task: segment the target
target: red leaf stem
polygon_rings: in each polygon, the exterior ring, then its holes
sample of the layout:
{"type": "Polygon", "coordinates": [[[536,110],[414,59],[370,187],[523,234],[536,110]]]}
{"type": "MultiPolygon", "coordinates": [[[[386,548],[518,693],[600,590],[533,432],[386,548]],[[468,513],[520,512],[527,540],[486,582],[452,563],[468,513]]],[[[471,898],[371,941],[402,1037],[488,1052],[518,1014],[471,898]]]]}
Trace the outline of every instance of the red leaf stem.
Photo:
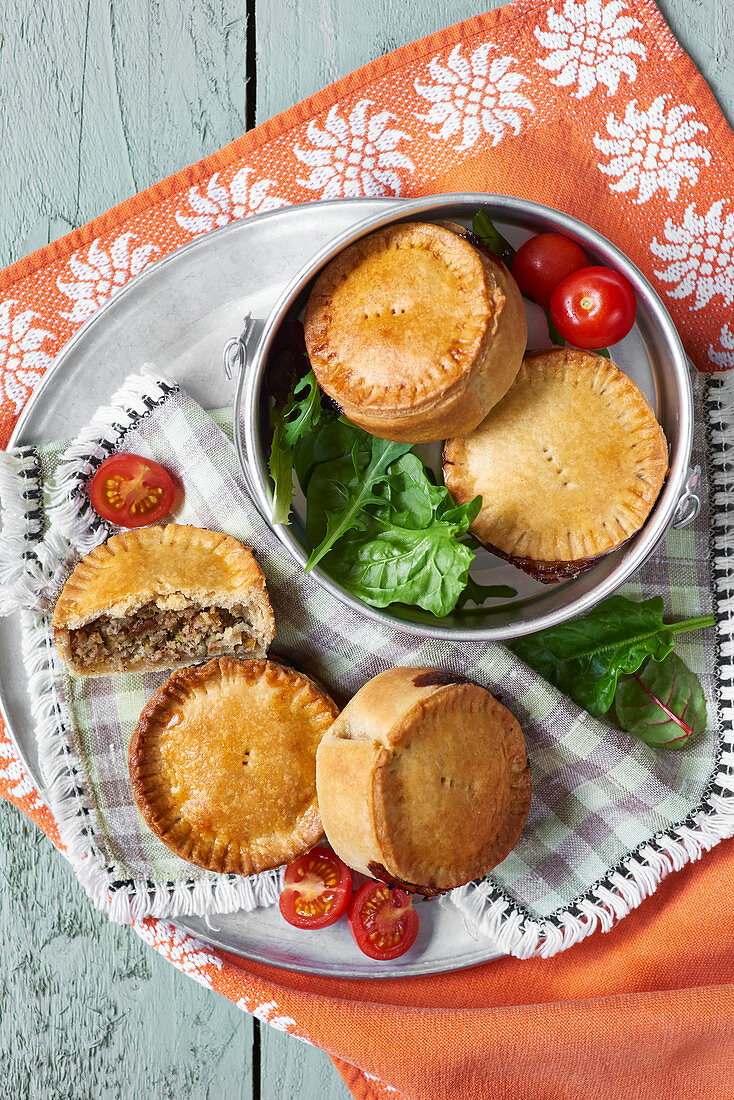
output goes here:
{"type": "MultiPolygon", "coordinates": [[[[633,677],[645,692],[660,708],[668,717],[684,731],[684,736],[688,737],[692,735],[693,729],[690,727],[650,690],[638,674],[636,672],[633,677]]],[[[671,691],[671,696],[673,691],[675,683],[675,677],[671,691]]],[[[674,740],[679,740],[683,738],[675,738],[674,740]]]]}

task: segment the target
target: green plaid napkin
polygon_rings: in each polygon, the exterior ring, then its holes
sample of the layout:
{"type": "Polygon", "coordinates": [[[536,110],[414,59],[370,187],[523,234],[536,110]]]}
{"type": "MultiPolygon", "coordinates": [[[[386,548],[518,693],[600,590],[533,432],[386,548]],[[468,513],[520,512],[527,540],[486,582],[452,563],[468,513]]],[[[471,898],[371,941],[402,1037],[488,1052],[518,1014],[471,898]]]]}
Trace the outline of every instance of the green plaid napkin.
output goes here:
{"type": "Polygon", "coordinates": [[[693,461],[702,467],[702,508],[694,526],[671,533],[625,590],[631,597],[664,596],[668,613],[678,618],[717,612],[718,628],[680,639],[677,650],[702,680],[709,710],[709,729],[683,752],[652,749],[583,712],[500,645],[435,641],[383,627],[341,605],[293,562],[247,497],[230,439],[228,414],[207,414],[172,381],[149,370],[134,376],[73,445],[26,449],[8,455],[0,472],[5,505],[4,610],[24,605],[24,643],[48,797],[74,867],[91,896],[117,920],[220,912],[272,903],[279,887],[275,871],[244,879],[207,873],[175,857],[146,827],[133,800],[126,763],[128,743],[139,713],[166,673],[73,680],[66,675],[51,640],[49,620],[58,589],[79,557],[113,531],[90,510],[85,485],[103,457],[118,449],[144,454],[168,466],[185,486],[185,500],[177,521],[225,531],[253,547],[266,575],[278,626],[273,651],[317,678],[342,701],[378,672],[394,665],[426,665],[459,672],[487,686],[515,713],[526,735],[533,785],[531,813],[516,849],[489,877],[452,892],[441,904],[458,904],[478,933],[491,936],[502,950],[518,955],[553,954],[620,917],[654,891],[660,879],[734,832],[732,713],[732,571],[727,554],[731,533],[733,375],[696,379],[696,436],[693,461]]]}

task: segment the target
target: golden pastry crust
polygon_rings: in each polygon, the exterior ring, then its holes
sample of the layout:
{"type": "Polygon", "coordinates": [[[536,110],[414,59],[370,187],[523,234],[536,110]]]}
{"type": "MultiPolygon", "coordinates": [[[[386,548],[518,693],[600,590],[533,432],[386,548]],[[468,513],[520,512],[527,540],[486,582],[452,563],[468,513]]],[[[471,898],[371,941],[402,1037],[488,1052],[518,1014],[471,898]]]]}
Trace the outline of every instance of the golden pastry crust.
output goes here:
{"type": "Polygon", "coordinates": [[[315,785],[315,759],[318,743],[339,712],[333,701],[307,676],[269,660],[238,661],[224,656],[203,666],[178,670],[164,683],[142,712],[129,748],[129,768],[135,800],[150,829],[177,855],[210,871],[246,875],[277,867],[308,851],[323,836],[315,785]]]}
{"type": "Polygon", "coordinates": [[[471,430],[509,387],[518,371],[526,343],[526,319],[520,291],[504,265],[483,255],[463,236],[439,224],[405,223],[377,231],[344,250],[319,276],[309,298],[305,315],[305,339],[311,363],[319,384],[353,422],[379,438],[412,442],[434,441],[471,430]]]}
{"type": "Polygon", "coordinates": [[[530,806],[531,788],[523,735],[514,716],[485,689],[464,678],[429,668],[394,668],[374,677],[354,696],[322,740],[317,753],[317,790],[324,829],[332,847],[348,865],[363,873],[429,896],[445,892],[488,872],[509,854],[520,834],[530,806]]]}
{"type": "Polygon", "coordinates": [[[241,647],[250,651],[247,655],[263,656],[274,637],[275,623],[264,576],[251,550],[230,536],[196,527],[171,524],[130,530],[114,536],[85,556],[67,579],[57,602],[52,622],[56,644],[71,670],[78,675],[99,675],[117,671],[137,671],[178,666],[241,647]],[[173,643],[146,644],[146,639],[157,638],[164,628],[169,632],[178,631],[181,652],[177,657],[173,643]],[[200,613],[197,629],[207,643],[205,648],[181,637],[183,631],[190,635],[193,614],[200,613]],[[130,645],[133,635],[142,642],[137,648],[130,645]]]}
{"type": "Polygon", "coordinates": [[[568,347],[528,352],[513,386],[477,429],[467,437],[448,439],[444,449],[444,481],[460,504],[482,495],[482,508],[471,529],[477,539],[521,567],[549,582],[590,567],[598,556],[617,548],[643,526],[662,488],[669,464],[666,439],[645,396],[636,384],[612,362],[595,354],[568,347]]]}

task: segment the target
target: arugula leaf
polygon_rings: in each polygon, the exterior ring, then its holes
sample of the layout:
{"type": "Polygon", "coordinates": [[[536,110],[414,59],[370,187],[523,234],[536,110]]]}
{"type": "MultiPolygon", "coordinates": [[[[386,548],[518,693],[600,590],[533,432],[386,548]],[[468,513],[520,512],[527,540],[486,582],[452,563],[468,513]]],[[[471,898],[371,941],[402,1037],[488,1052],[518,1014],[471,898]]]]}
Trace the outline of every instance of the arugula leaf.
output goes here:
{"type": "Polygon", "coordinates": [[[663,602],[660,596],[639,603],[618,595],[605,600],[585,617],[517,640],[510,647],[515,653],[592,715],[599,716],[608,711],[612,703],[619,675],[636,673],[647,657],[659,662],[665,659],[674,647],[676,634],[714,625],[714,616],[706,616],[671,624],[663,624],[663,602]]]}
{"type": "Polygon", "coordinates": [[[676,654],[670,653],[660,664],[649,661],[642,671],[620,681],[614,700],[616,715],[620,727],[651,746],[678,749],[684,748],[690,739],[704,730],[707,722],[707,709],[702,687],[697,677],[676,654]]]}
{"type": "Polygon", "coordinates": [[[475,235],[493,254],[501,259],[510,268],[517,252],[513,247],[499,232],[485,211],[481,208],[474,216],[472,222],[472,230],[475,235]]]}
{"type": "Polygon", "coordinates": [[[322,394],[312,370],[309,370],[307,374],[299,380],[293,388],[290,406],[284,410],[285,432],[286,441],[292,448],[300,437],[314,431],[325,414],[322,405],[322,394]]]}
{"type": "MultiPolygon", "coordinates": [[[[314,470],[308,484],[307,501],[309,513],[313,508],[317,516],[322,509],[326,525],[325,535],[311,553],[304,570],[308,573],[330,551],[337,541],[359,522],[360,515],[369,504],[377,501],[374,490],[386,477],[387,468],[393,460],[408,452],[411,445],[386,441],[369,435],[371,443],[369,454],[365,454],[364,442],[359,438],[355,439],[349,454],[332,462],[322,464],[314,470]]],[[[307,520],[307,537],[311,543],[314,526],[307,520]]]]}
{"type": "MultiPolygon", "coordinates": [[[[320,389],[311,370],[292,386],[284,406],[275,402],[270,411],[272,438],[269,462],[269,471],[274,487],[273,512],[273,523],[287,523],[292,505],[292,476],[294,461],[294,449],[302,438],[313,438],[320,423],[328,415],[323,409],[320,389]]],[[[281,358],[285,362],[289,353],[284,351],[281,358]]]]}
{"type": "Polygon", "coordinates": [[[287,442],[284,410],[275,405],[271,410],[272,439],[269,460],[269,472],[274,485],[272,519],[274,524],[287,523],[292,505],[292,495],[293,447],[287,442]]]}

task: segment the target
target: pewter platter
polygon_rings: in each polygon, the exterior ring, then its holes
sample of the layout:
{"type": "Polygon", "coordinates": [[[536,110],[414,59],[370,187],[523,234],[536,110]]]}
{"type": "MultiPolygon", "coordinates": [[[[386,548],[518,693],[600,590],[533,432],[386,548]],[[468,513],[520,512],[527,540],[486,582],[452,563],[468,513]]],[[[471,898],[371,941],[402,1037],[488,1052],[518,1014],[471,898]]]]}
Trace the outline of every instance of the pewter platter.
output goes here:
{"type": "MultiPolygon", "coordinates": [[[[291,207],[236,222],[199,238],[144,271],[99,310],[71,339],[44,377],[17,424],[9,446],[42,443],[74,436],[109,398],[125,376],[148,360],[173,377],[206,408],[222,407],[232,403],[234,383],[226,380],[222,367],[222,349],[227,339],[241,330],[243,315],[250,310],[258,320],[254,337],[289,280],[329,240],[372,214],[398,207],[397,200],[358,199],[291,207]]],[[[305,932],[286,925],[276,907],[216,917],[210,923],[198,917],[174,922],[205,941],[255,961],[311,973],[342,977],[373,978],[429,974],[480,964],[499,955],[490,941],[472,936],[458,910],[449,905],[418,902],[422,928],[417,943],[403,959],[381,964],[365,958],[354,944],[345,922],[320,932],[305,932]]],[[[0,710],[20,755],[42,794],[45,786],[40,771],[26,687],[26,675],[19,651],[20,628],[17,615],[0,620],[0,710]]]]}
{"type": "MultiPolygon", "coordinates": [[[[70,340],[42,381],[20,418],[10,445],[36,444],[74,436],[129,373],[148,360],[175,379],[207,409],[232,404],[235,384],[226,380],[221,366],[224,342],[241,330],[243,316],[250,311],[255,321],[252,340],[257,345],[270,313],[299,271],[315,257],[366,219],[394,214],[404,205],[397,200],[356,199],[286,208],[237,222],[199,238],[144,271],[99,310],[70,340]]],[[[415,946],[401,959],[380,965],[360,954],[344,922],[314,934],[286,926],[276,907],[218,917],[210,922],[195,917],[175,922],[205,941],[252,960],[306,972],[343,977],[375,978],[437,973],[479,964],[500,954],[489,940],[475,938],[457,909],[446,903],[418,903],[422,928],[415,946]]],[[[15,616],[0,621],[0,708],[20,754],[42,792],[43,788],[26,690],[26,676],[18,650],[19,624],[15,616]]],[[[640,385],[663,420],[669,438],[690,446],[690,409],[667,409],[654,356],[654,332],[634,330],[615,350],[615,359],[640,385]]],[[[499,228],[517,245],[529,234],[497,218],[499,228]]],[[[534,347],[548,342],[536,322],[534,347]]]]}

